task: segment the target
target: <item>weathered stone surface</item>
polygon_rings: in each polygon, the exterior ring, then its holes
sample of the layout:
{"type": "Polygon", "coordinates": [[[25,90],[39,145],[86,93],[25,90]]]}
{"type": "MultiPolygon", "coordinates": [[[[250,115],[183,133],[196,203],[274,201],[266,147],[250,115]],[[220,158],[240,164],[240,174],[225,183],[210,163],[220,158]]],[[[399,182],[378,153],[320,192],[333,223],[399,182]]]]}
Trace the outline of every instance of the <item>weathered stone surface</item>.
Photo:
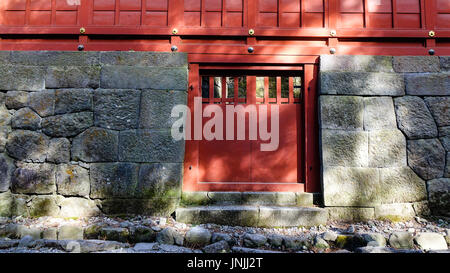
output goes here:
{"type": "Polygon", "coordinates": [[[384,168],[380,169],[380,184],[377,194],[382,202],[383,203],[399,203],[416,202],[426,200],[427,192],[425,182],[419,177],[408,167],[400,167],[396,168],[384,168]]]}
{"type": "Polygon", "coordinates": [[[284,193],[256,192],[246,192],[242,194],[242,204],[247,205],[270,205],[291,206],[296,204],[296,197],[295,193],[284,193]]]}
{"type": "Polygon", "coordinates": [[[4,193],[0,193],[0,217],[10,217],[11,215],[12,197],[10,192],[2,192],[4,193]]]}
{"type": "Polygon", "coordinates": [[[377,73],[355,72],[331,72],[323,71],[320,76],[320,90],[321,94],[357,95],[389,96],[399,96],[404,95],[404,80],[402,75],[393,73],[377,73]]]}
{"type": "Polygon", "coordinates": [[[58,232],[57,228],[50,227],[43,230],[42,234],[42,238],[48,240],[57,240],[57,232],[58,232]]]}
{"type": "Polygon", "coordinates": [[[412,96],[403,96],[405,97],[395,98],[394,100],[397,119],[399,129],[404,133],[405,133],[408,139],[428,138],[433,137],[437,137],[438,133],[436,125],[432,116],[427,107],[425,103],[421,98],[412,96]]]}
{"type": "Polygon", "coordinates": [[[17,164],[17,168],[14,172],[12,180],[12,186],[13,192],[18,193],[24,193],[47,194],[52,193],[56,190],[55,179],[55,169],[54,165],[49,164],[21,163],[21,162],[17,164]]]}
{"type": "Polygon", "coordinates": [[[223,205],[232,205],[241,204],[242,202],[242,193],[238,192],[208,192],[207,195],[209,199],[210,199],[212,204],[223,205]]]}
{"type": "Polygon", "coordinates": [[[392,167],[405,166],[407,165],[406,154],[406,141],[404,135],[398,130],[380,130],[378,131],[371,131],[368,138],[369,148],[368,156],[369,156],[368,162],[369,167],[392,167]]]}
{"type": "Polygon", "coordinates": [[[179,198],[166,198],[162,200],[157,198],[147,199],[143,199],[127,198],[125,199],[113,198],[111,199],[106,199],[101,202],[101,208],[104,213],[109,214],[119,214],[123,215],[128,214],[138,214],[156,216],[169,216],[175,211],[179,204],[179,198]]]}
{"type": "Polygon", "coordinates": [[[450,56],[440,56],[439,59],[440,57],[440,62],[442,71],[450,71],[450,56]]]}
{"type": "Polygon", "coordinates": [[[108,240],[112,241],[125,242],[128,240],[130,234],[127,228],[113,228],[109,227],[107,228],[102,228],[101,230],[101,234],[100,236],[105,239],[108,240]]]}
{"type": "Polygon", "coordinates": [[[65,224],[59,227],[58,236],[58,240],[83,240],[83,228],[79,226],[75,225],[65,224]]]}
{"type": "Polygon", "coordinates": [[[135,131],[121,131],[119,137],[120,141],[119,152],[119,157],[120,161],[137,162],[183,162],[184,158],[184,141],[176,141],[172,138],[169,130],[139,130],[135,131]]]}
{"type": "Polygon", "coordinates": [[[69,140],[65,138],[52,138],[49,143],[49,147],[47,151],[47,161],[55,163],[66,163],[70,161],[70,149],[71,145],[69,140]]]}
{"type": "Polygon", "coordinates": [[[389,243],[391,247],[398,249],[413,249],[414,247],[413,237],[411,233],[407,232],[395,232],[390,235],[389,239],[389,243]]]}
{"type": "Polygon", "coordinates": [[[4,152],[6,148],[6,145],[8,140],[8,136],[12,130],[11,127],[7,126],[6,126],[1,127],[0,125],[0,152],[4,152]]]}
{"type": "MultiPolygon", "coordinates": [[[[232,246],[236,244],[237,244],[237,240],[233,237],[230,235],[226,233],[213,233],[211,238],[211,242],[215,243],[218,242],[224,241],[228,243],[228,245],[232,246]]],[[[281,246],[281,241],[280,244],[281,246]]]]}
{"type": "Polygon", "coordinates": [[[355,96],[320,96],[320,103],[321,128],[330,129],[334,129],[353,130],[358,129],[362,130],[363,126],[363,113],[364,103],[363,98],[355,96]]]}
{"type": "Polygon", "coordinates": [[[431,212],[429,206],[429,202],[427,201],[424,201],[420,202],[416,202],[412,204],[413,206],[413,208],[417,216],[427,216],[431,215],[431,212]]]}
{"type": "Polygon", "coordinates": [[[161,231],[156,234],[156,242],[157,242],[161,244],[168,244],[173,245],[175,242],[174,236],[175,230],[172,228],[170,227],[166,227],[168,228],[165,228],[161,231]]]}
{"type": "Polygon", "coordinates": [[[421,249],[426,250],[448,250],[446,241],[442,235],[437,233],[425,232],[427,233],[419,233],[419,234],[415,236],[414,240],[421,249]]]}
{"type": "Polygon", "coordinates": [[[206,246],[202,249],[204,253],[229,253],[230,251],[230,247],[226,241],[220,241],[206,246]]]}
{"type": "Polygon", "coordinates": [[[325,241],[329,241],[333,242],[336,241],[337,237],[337,234],[335,232],[331,231],[327,231],[323,233],[322,232],[321,236],[325,241]]]}
{"type": "Polygon", "coordinates": [[[233,248],[232,246],[232,252],[235,253],[250,253],[254,254],[271,253],[281,253],[283,252],[270,250],[257,249],[241,247],[234,246],[233,248]]]}
{"type": "Polygon", "coordinates": [[[91,163],[90,174],[91,185],[90,198],[130,197],[136,194],[136,189],[138,182],[138,173],[139,165],[131,163],[91,163]]]}
{"type": "Polygon", "coordinates": [[[380,197],[379,174],[378,169],[374,168],[359,168],[337,167],[326,167],[323,171],[323,176],[324,198],[325,206],[363,206],[372,205],[380,203],[381,195],[380,197]]]}
{"type": "Polygon", "coordinates": [[[264,236],[260,234],[250,234],[248,233],[244,235],[243,242],[244,246],[253,248],[257,248],[265,245],[267,241],[267,238],[264,236]]]}
{"type": "Polygon", "coordinates": [[[408,165],[422,178],[426,180],[442,177],[444,172],[445,164],[445,151],[438,139],[420,139],[418,140],[408,140],[407,152],[408,154],[408,165]]]}
{"type": "Polygon", "coordinates": [[[186,105],[187,101],[187,93],[183,92],[164,90],[144,90],[142,93],[139,121],[139,128],[148,129],[166,129],[171,128],[173,124],[179,117],[171,117],[172,108],[176,105],[186,105]]]}
{"type": "Polygon", "coordinates": [[[11,51],[11,63],[17,65],[40,66],[66,66],[69,64],[75,66],[84,66],[95,65],[99,63],[99,52],[94,52],[60,51],[11,51]]]}
{"type": "Polygon", "coordinates": [[[8,140],[6,145],[6,149],[11,157],[21,160],[35,162],[44,162],[49,143],[49,138],[43,134],[38,132],[29,131],[23,130],[15,130],[8,136],[8,140]]]}
{"type": "Polygon", "coordinates": [[[94,162],[117,161],[118,157],[118,132],[108,130],[101,128],[89,128],[84,132],[79,135],[73,139],[72,146],[72,160],[81,160],[87,162],[94,162]]]}
{"type": "Polygon", "coordinates": [[[59,215],[60,208],[59,207],[54,196],[50,196],[40,195],[34,197],[31,202],[31,206],[29,208],[29,213],[31,217],[36,217],[51,216],[55,217],[59,215]]]}
{"type": "Polygon", "coordinates": [[[6,94],[5,100],[5,104],[8,109],[17,109],[25,107],[28,105],[29,93],[25,91],[8,91],[6,94]]]}
{"type": "Polygon", "coordinates": [[[210,231],[206,229],[199,227],[195,227],[193,228],[192,228],[186,233],[185,238],[186,244],[192,246],[204,246],[210,243],[211,237],[212,236],[210,231]]]}
{"type": "Polygon", "coordinates": [[[187,54],[183,53],[151,52],[117,52],[111,51],[109,52],[100,52],[100,58],[101,64],[108,65],[140,66],[147,67],[145,66],[166,67],[178,67],[187,65],[187,54]]]}
{"type": "Polygon", "coordinates": [[[375,218],[374,213],[374,208],[364,208],[344,207],[327,207],[326,210],[328,211],[329,215],[329,220],[340,221],[350,221],[348,222],[365,221],[370,220],[375,218]]]}
{"type": "Polygon", "coordinates": [[[56,167],[56,184],[58,189],[58,193],[62,195],[69,196],[88,196],[90,192],[90,188],[89,171],[79,166],[75,165],[61,164],[56,167]]]}
{"type": "Polygon", "coordinates": [[[397,127],[396,116],[395,114],[393,101],[391,97],[365,97],[364,100],[364,130],[369,130],[396,129],[397,127]]]}
{"type": "Polygon", "coordinates": [[[25,66],[0,65],[0,90],[12,90],[35,91],[39,91],[45,89],[45,70],[43,67],[25,66]]]}
{"type": "Polygon", "coordinates": [[[55,114],[62,114],[87,111],[92,111],[93,107],[93,91],[90,89],[59,89],[55,91],[55,114]]]}
{"type": "Polygon", "coordinates": [[[449,178],[450,178],[450,152],[447,152],[446,161],[446,166],[444,174],[444,177],[449,178]]]}
{"type": "Polygon", "coordinates": [[[83,112],[79,113],[75,113],[60,115],[44,118],[42,122],[43,132],[47,135],[55,137],[70,137],[75,136],[82,132],[93,125],[93,116],[92,112],[83,112]]]}
{"type": "Polygon", "coordinates": [[[60,217],[72,218],[76,217],[77,218],[90,217],[100,215],[101,213],[94,201],[82,198],[76,197],[72,197],[68,198],[63,198],[59,204],[61,208],[60,217]]]}
{"type": "Polygon", "coordinates": [[[371,244],[371,246],[380,247],[385,247],[386,245],[386,241],[385,237],[381,234],[377,233],[364,233],[366,234],[362,234],[362,238],[364,239],[367,244],[371,244]]]}
{"type": "Polygon", "coordinates": [[[137,128],[139,111],[140,91],[136,90],[127,90],[105,89],[97,89],[94,93],[94,106],[95,126],[111,129],[119,130],[132,129],[137,128]]]}
{"type": "Polygon", "coordinates": [[[434,214],[441,215],[450,215],[450,178],[440,178],[438,179],[434,179],[427,182],[428,195],[430,207],[434,214]]]}
{"type": "Polygon", "coordinates": [[[439,139],[445,150],[448,152],[450,151],[450,126],[444,126],[446,127],[442,127],[438,128],[439,134],[439,139]]]}
{"type": "Polygon", "coordinates": [[[202,191],[204,192],[191,192],[183,191],[181,194],[181,201],[182,205],[188,206],[197,205],[206,205],[210,203],[211,203],[211,199],[208,196],[208,192],[202,191]]]}
{"type": "Polygon", "coordinates": [[[104,66],[101,72],[100,87],[110,89],[110,88],[131,89],[148,89],[171,90],[187,90],[187,67],[177,68],[145,67],[131,66],[104,66]]]}
{"type": "Polygon", "coordinates": [[[424,252],[420,250],[400,249],[396,249],[385,247],[367,246],[365,247],[360,247],[355,249],[355,253],[375,253],[379,254],[388,253],[422,253],[424,252]]]}
{"type": "Polygon", "coordinates": [[[40,128],[41,124],[41,117],[32,110],[29,108],[22,108],[17,111],[14,114],[11,120],[11,127],[14,129],[37,130],[40,128]]]}
{"type": "Polygon", "coordinates": [[[259,211],[257,207],[251,206],[206,206],[204,207],[176,208],[176,217],[177,221],[185,223],[198,224],[213,223],[227,225],[250,226],[258,226],[259,211]]]}
{"type": "Polygon", "coordinates": [[[138,226],[134,226],[129,228],[129,229],[131,233],[130,240],[133,242],[151,242],[155,241],[156,235],[156,233],[149,227],[148,227],[140,225],[138,226]]]}
{"type": "Polygon", "coordinates": [[[406,92],[407,95],[428,96],[434,96],[432,95],[441,96],[450,96],[450,73],[413,73],[411,74],[405,74],[405,78],[406,92]]]}
{"type": "Polygon", "coordinates": [[[0,153],[0,192],[4,192],[8,190],[10,186],[10,182],[15,169],[14,161],[6,155],[2,153],[1,155],[0,153]]]}
{"type": "Polygon", "coordinates": [[[11,115],[6,107],[2,104],[0,106],[0,126],[2,127],[9,126],[11,123],[12,116],[11,115]]]}
{"type": "Polygon", "coordinates": [[[301,250],[310,246],[310,243],[307,237],[305,236],[292,236],[294,237],[288,236],[284,236],[283,240],[283,244],[285,248],[285,249],[292,250],[301,250]]]}
{"type": "Polygon", "coordinates": [[[326,249],[330,248],[329,244],[323,239],[321,237],[317,236],[314,239],[313,243],[313,247],[317,248],[318,249],[326,249]]]}
{"type": "Polygon", "coordinates": [[[315,204],[313,204],[314,200],[314,194],[310,193],[302,192],[298,192],[294,195],[296,195],[296,205],[298,206],[311,207],[315,204]]]}
{"type": "Polygon", "coordinates": [[[63,67],[48,67],[47,72],[45,78],[45,84],[46,88],[94,88],[94,89],[99,87],[100,73],[100,66],[65,66],[63,67]]]}
{"type": "Polygon", "coordinates": [[[289,207],[276,207],[261,206],[259,209],[259,215],[258,226],[263,227],[274,227],[297,226],[312,226],[325,225],[328,218],[328,214],[326,210],[318,208],[289,207]]]}
{"type": "Polygon", "coordinates": [[[440,72],[440,62],[438,56],[394,56],[393,59],[393,67],[396,73],[397,72],[403,73],[408,72],[440,72]]]}
{"type": "Polygon", "coordinates": [[[359,55],[320,55],[320,71],[351,71],[374,72],[393,72],[392,63],[392,56],[381,56],[359,55]]]}
{"type": "Polygon", "coordinates": [[[54,114],[55,94],[54,90],[45,90],[43,91],[30,93],[28,96],[28,105],[26,105],[35,111],[35,112],[39,114],[40,117],[46,117],[54,114]]]}
{"type": "Polygon", "coordinates": [[[438,127],[445,126],[449,126],[450,124],[450,97],[427,97],[426,96],[425,101],[433,116],[438,127]]]}
{"type": "Polygon", "coordinates": [[[181,194],[182,164],[174,163],[153,163],[151,164],[141,164],[139,171],[139,179],[135,195],[144,198],[149,198],[149,199],[157,197],[162,199],[167,198],[180,198],[181,194]]]}
{"type": "Polygon", "coordinates": [[[29,213],[27,203],[28,202],[33,198],[29,196],[22,194],[14,194],[12,195],[11,214],[13,216],[18,216],[29,217],[29,213]]]}
{"type": "Polygon", "coordinates": [[[368,134],[367,132],[332,130],[322,130],[322,147],[323,166],[339,166],[360,167],[364,167],[368,165],[368,134]]]}
{"type": "Polygon", "coordinates": [[[384,204],[376,206],[375,207],[375,217],[380,220],[401,221],[413,219],[416,215],[416,214],[411,203],[396,203],[394,204],[384,204]]]}

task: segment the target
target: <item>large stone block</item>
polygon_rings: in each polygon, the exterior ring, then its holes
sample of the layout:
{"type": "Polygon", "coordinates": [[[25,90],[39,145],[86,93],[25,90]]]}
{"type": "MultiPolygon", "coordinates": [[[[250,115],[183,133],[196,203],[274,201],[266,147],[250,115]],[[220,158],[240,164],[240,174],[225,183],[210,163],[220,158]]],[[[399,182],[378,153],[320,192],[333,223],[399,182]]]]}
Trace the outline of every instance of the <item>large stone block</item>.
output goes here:
{"type": "Polygon", "coordinates": [[[320,100],[320,120],[321,128],[329,129],[358,130],[363,130],[363,115],[364,109],[363,98],[355,96],[321,96],[319,100],[320,100]]]}
{"type": "Polygon", "coordinates": [[[449,178],[450,178],[450,152],[447,152],[446,157],[446,166],[444,174],[444,177],[449,178]]]}
{"type": "Polygon", "coordinates": [[[49,144],[49,138],[43,134],[38,132],[29,131],[23,130],[15,130],[8,136],[8,140],[6,145],[6,149],[9,155],[14,158],[19,160],[35,162],[44,162],[46,158],[46,155],[49,144]]]}
{"type": "Polygon", "coordinates": [[[366,132],[331,130],[322,130],[322,158],[324,166],[338,166],[361,167],[368,166],[368,133],[366,132]]]}
{"type": "Polygon", "coordinates": [[[90,190],[90,186],[89,171],[79,166],[75,165],[61,164],[56,167],[56,180],[57,190],[59,194],[67,196],[89,196],[90,190]]]}
{"type": "Polygon", "coordinates": [[[122,214],[139,214],[157,216],[164,216],[166,217],[172,214],[178,206],[179,202],[179,198],[167,198],[163,200],[157,199],[119,199],[107,199],[103,200],[101,204],[103,212],[109,215],[122,214]]]}
{"type": "Polygon", "coordinates": [[[385,204],[379,205],[375,207],[375,216],[376,218],[381,220],[400,221],[410,220],[416,216],[416,214],[411,203],[398,203],[394,204],[385,204]]]}
{"type": "Polygon", "coordinates": [[[17,111],[14,114],[11,121],[11,127],[14,129],[35,130],[38,130],[41,126],[41,124],[42,118],[31,109],[29,108],[22,108],[17,111]]]}
{"type": "Polygon", "coordinates": [[[90,198],[132,198],[135,196],[138,183],[138,177],[139,165],[131,163],[91,163],[90,174],[91,185],[90,198]]]}
{"type": "Polygon", "coordinates": [[[439,59],[440,57],[440,62],[442,71],[450,71],[450,56],[440,56],[439,59]]]}
{"type": "Polygon", "coordinates": [[[106,65],[140,66],[147,67],[147,66],[162,67],[179,67],[187,65],[187,54],[183,53],[152,52],[117,52],[111,51],[109,52],[100,52],[100,58],[101,64],[106,65]]]}
{"type": "Polygon", "coordinates": [[[411,74],[405,74],[406,93],[407,95],[428,96],[436,95],[437,96],[450,96],[450,73],[413,73],[411,74]]]}
{"type": "Polygon", "coordinates": [[[10,114],[8,109],[2,103],[0,106],[0,126],[9,126],[11,123],[11,118],[12,120],[11,114],[10,114]]]}
{"type": "Polygon", "coordinates": [[[393,67],[396,72],[404,73],[407,72],[440,72],[440,62],[438,56],[394,56],[393,59],[393,67]]]}
{"type": "Polygon", "coordinates": [[[374,208],[367,208],[347,207],[328,207],[326,208],[329,214],[329,220],[336,221],[347,221],[351,222],[362,221],[366,221],[371,220],[375,218],[374,213],[374,208]]]}
{"type": "Polygon", "coordinates": [[[393,72],[392,61],[392,56],[382,56],[360,55],[320,55],[320,71],[349,71],[372,72],[393,72]]]}
{"type": "Polygon", "coordinates": [[[49,147],[47,151],[47,161],[55,163],[66,163],[70,161],[70,151],[71,145],[69,140],[65,138],[54,138],[50,140],[49,147]]]}
{"type": "Polygon", "coordinates": [[[427,194],[425,182],[419,177],[408,167],[398,167],[394,168],[380,168],[380,185],[377,194],[378,198],[384,203],[403,203],[416,202],[426,200],[426,196],[427,194]]]}
{"type": "Polygon", "coordinates": [[[123,89],[148,89],[171,90],[187,90],[187,67],[179,68],[144,67],[132,66],[103,66],[101,74],[101,80],[100,87],[108,89],[114,88],[123,89]]]}
{"type": "Polygon", "coordinates": [[[258,226],[263,227],[275,227],[298,226],[313,226],[326,225],[328,218],[328,213],[326,210],[318,208],[287,207],[269,207],[261,206],[259,209],[259,215],[258,226]]]}
{"type": "Polygon", "coordinates": [[[381,196],[379,196],[380,189],[379,182],[379,173],[378,169],[374,168],[325,167],[324,166],[323,175],[323,182],[324,200],[325,206],[370,206],[381,203],[381,196]]]}
{"type": "Polygon", "coordinates": [[[10,186],[11,182],[12,175],[15,169],[14,161],[6,155],[2,153],[1,155],[0,153],[0,192],[4,192],[8,190],[10,186]]]}
{"type": "Polygon", "coordinates": [[[16,65],[39,66],[65,66],[69,65],[74,66],[87,66],[99,64],[99,52],[92,52],[62,51],[11,51],[11,63],[16,65]]]}
{"type": "Polygon", "coordinates": [[[321,94],[357,95],[388,96],[400,96],[405,94],[405,88],[403,76],[395,73],[377,73],[355,72],[329,72],[325,71],[320,73],[320,90],[321,94]]]}
{"type": "Polygon", "coordinates": [[[79,135],[73,139],[72,144],[72,160],[81,160],[87,162],[98,162],[117,161],[118,157],[118,132],[113,131],[95,127],[87,130],[79,135]]]}
{"type": "Polygon", "coordinates": [[[438,134],[437,127],[432,116],[427,107],[425,103],[421,98],[413,96],[403,96],[405,97],[395,98],[394,100],[397,119],[399,129],[406,135],[408,139],[428,138],[433,137],[437,137],[438,134]]]}
{"type": "Polygon", "coordinates": [[[373,131],[369,132],[369,136],[368,140],[369,146],[369,160],[368,158],[369,167],[394,167],[405,166],[407,165],[406,154],[406,141],[404,135],[398,130],[382,130],[378,131],[373,131]]]}
{"type": "Polygon", "coordinates": [[[141,164],[139,172],[139,178],[138,185],[136,189],[136,196],[147,199],[158,198],[181,198],[181,188],[182,168],[182,164],[178,163],[154,163],[150,164],[141,164]]]}
{"type": "Polygon", "coordinates": [[[72,137],[77,135],[93,125],[93,112],[82,112],[80,113],[75,113],[59,115],[48,117],[43,119],[42,124],[42,129],[45,134],[54,137],[72,137]]]}
{"type": "Polygon", "coordinates": [[[177,221],[185,223],[198,224],[213,223],[225,225],[250,226],[257,226],[259,218],[259,209],[254,206],[206,206],[202,207],[180,208],[176,209],[176,217],[177,221]]]}
{"type": "Polygon", "coordinates": [[[450,216],[450,178],[440,178],[438,179],[434,179],[427,182],[428,190],[429,205],[434,215],[439,215],[450,216]]]}
{"type": "Polygon", "coordinates": [[[139,128],[150,129],[166,129],[171,128],[172,125],[178,118],[171,117],[171,113],[172,109],[175,105],[186,105],[187,101],[187,93],[183,92],[163,90],[144,90],[142,93],[140,110],[139,123],[139,128]]]}
{"type": "Polygon", "coordinates": [[[101,214],[100,209],[96,206],[95,201],[77,197],[71,197],[69,198],[63,198],[58,204],[61,208],[59,217],[64,217],[71,218],[75,217],[79,218],[96,216],[101,214]]]}
{"type": "Polygon", "coordinates": [[[54,114],[55,94],[54,90],[43,90],[45,91],[30,93],[28,96],[28,106],[35,111],[42,117],[46,117],[54,114]]]}
{"type": "Polygon", "coordinates": [[[20,193],[43,194],[50,194],[56,192],[55,175],[55,165],[45,163],[41,164],[29,163],[25,163],[19,162],[17,164],[17,168],[14,172],[12,180],[12,189],[14,193],[20,193]]]}
{"type": "Polygon", "coordinates": [[[0,193],[0,217],[10,217],[11,215],[12,197],[10,192],[2,192],[4,193],[0,193]]]}
{"type": "Polygon", "coordinates": [[[442,127],[438,128],[439,134],[439,139],[445,150],[448,152],[450,151],[450,126],[444,126],[446,127],[442,127]]]}
{"type": "Polygon", "coordinates": [[[6,94],[5,100],[5,104],[8,109],[17,109],[28,106],[29,95],[29,92],[23,91],[8,91],[6,94]]]}
{"type": "Polygon", "coordinates": [[[10,59],[11,53],[11,51],[0,51],[0,63],[1,65],[10,64],[11,62],[11,57],[10,59]]]}
{"type": "Polygon", "coordinates": [[[41,67],[27,66],[0,65],[0,90],[6,90],[39,91],[45,89],[45,68],[41,67]]]}
{"type": "Polygon", "coordinates": [[[97,89],[94,93],[94,106],[95,126],[110,129],[120,130],[131,129],[136,129],[138,124],[139,107],[140,99],[140,91],[136,90],[125,90],[103,89],[97,89]]]}
{"type": "Polygon", "coordinates": [[[408,153],[408,165],[423,179],[428,180],[442,177],[444,172],[445,164],[445,151],[438,139],[420,139],[418,140],[408,140],[408,145],[407,149],[408,153]]]}
{"type": "Polygon", "coordinates": [[[45,84],[46,88],[94,88],[94,89],[99,87],[100,73],[100,66],[54,66],[48,67],[45,79],[45,84]]]}
{"type": "Polygon", "coordinates": [[[29,215],[32,217],[37,217],[50,216],[55,217],[59,215],[60,208],[57,204],[56,197],[52,196],[47,196],[43,195],[45,196],[36,196],[32,199],[31,204],[29,208],[29,215]]]}
{"type": "Polygon", "coordinates": [[[135,130],[131,131],[124,131],[120,132],[119,141],[120,142],[119,149],[119,157],[120,161],[139,162],[170,162],[174,163],[179,162],[183,162],[184,158],[184,141],[176,141],[172,138],[169,130],[135,130]]]}
{"type": "Polygon", "coordinates": [[[55,91],[55,114],[62,114],[78,112],[89,111],[93,111],[93,93],[92,89],[59,89],[55,91]]]}
{"type": "Polygon", "coordinates": [[[0,152],[4,152],[6,148],[7,140],[8,142],[8,137],[12,130],[10,126],[0,126],[0,152]]]}
{"type": "Polygon", "coordinates": [[[449,126],[450,124],[450,97],[427,97],[426,96],[425,101],[433,116],[435,120],[438,127],[445,126],[449,126]]]}
{"type": "Polygon", "coordinates": [[[395,114],[393,101],[391,97],[365,97],[364,100],[364,118],[363,116],[364,124],[364,130],[369,130],[396,129],[397,127],[396,116],[395,114]]]}

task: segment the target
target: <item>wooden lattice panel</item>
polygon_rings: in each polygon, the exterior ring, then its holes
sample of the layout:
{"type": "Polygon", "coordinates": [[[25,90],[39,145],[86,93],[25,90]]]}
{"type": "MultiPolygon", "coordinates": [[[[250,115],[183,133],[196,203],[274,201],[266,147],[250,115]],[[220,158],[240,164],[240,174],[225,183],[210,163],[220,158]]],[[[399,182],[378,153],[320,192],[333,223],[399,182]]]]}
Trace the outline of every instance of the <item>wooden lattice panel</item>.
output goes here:
{"type": "Polygon", "coordinates": [[[184,25],[190,27],[242,27],[244,20],[244,0],[239,0],[184,0],[184,25]]]}
{"type": "Polygon", "coordinates": [[[436,24],[437,28],[444,29],[450,29],[450,0],[437,0],[437,9],[436,24]]]}

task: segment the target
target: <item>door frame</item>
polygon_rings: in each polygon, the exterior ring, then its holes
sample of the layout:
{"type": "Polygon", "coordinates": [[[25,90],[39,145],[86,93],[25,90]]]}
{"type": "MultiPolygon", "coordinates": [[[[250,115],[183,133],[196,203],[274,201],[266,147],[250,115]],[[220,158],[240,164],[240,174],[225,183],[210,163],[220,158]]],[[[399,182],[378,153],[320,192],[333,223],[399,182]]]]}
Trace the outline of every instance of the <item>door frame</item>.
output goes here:
{"type": "MultiPolygon", "coordinates": [[[[212,182],[204,183],[198,181],[199,142],[192,140],[185,142],[185,154],[183,178],[183,191],[189,192],[196,191],[200,191],[257,192],[319,192],[320,188],[319,173],[320,169],[318,147],[318,140],[317,84],[318,66],[315,62],[314,63],[301,64],[304,72],[303,79],[303,87],[301,99],[301,110],[303,113],[303,118],[300,122],[303,126],[300,147],[303,152],[301,164],[302,172],[302,182],[296,183],[233,183],[229,182],[225,183],[216,183],[212,182]]],[[[237,64],[234,66],[227,65],[223,67],[209,64],[191,63],[189,65],[188,108],[193,109],[193,98],[200,95],[200,69],[209,69],[213,68],[232,69],[234,68],[254,70],[255,66],[244,64],[237,64]]],[[[292,65],[288,64],[278,67],[281,69],[291,67],[299,67],[298,63],[292,65]]],[[[273,70],[273,66],[267,66],[267,69],[273,70]]],[[[256,66],[259,68],[265,69],[265,66],[256,66]]]]}

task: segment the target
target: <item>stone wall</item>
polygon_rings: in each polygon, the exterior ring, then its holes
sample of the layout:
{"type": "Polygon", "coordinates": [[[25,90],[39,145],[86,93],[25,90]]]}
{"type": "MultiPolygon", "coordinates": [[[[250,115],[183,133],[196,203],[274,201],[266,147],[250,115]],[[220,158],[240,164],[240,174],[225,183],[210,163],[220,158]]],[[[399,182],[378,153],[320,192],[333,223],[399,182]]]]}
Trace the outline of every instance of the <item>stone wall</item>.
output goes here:
{"type": "Polygon", "coordinates": [[[328,208],[331,219],[361,220],[374,218],[389,219],[410,218],[416,215],[433,214],[450,216],[450,168],[449,164],[450,112],[450,58],[433,56],[406,56],[400,57],[378,56],[322,56],[320,60],[320,126],[322,174],[324,205],[328,208]]]}
{"type": "Polygon", "coordinates": [[[68,217],[77,217],[93,215],[103,212],[110,214],[137,213],[158,214],[170,214],[178,203],[181,195],[182,165],[184,158],[184,141],[174,142],[170,134],[171,120],[170,113],[171,107],[176,104],[186,104],[187,76],[187,55],[179,53],[118,52],[40,52],[0,51],[0,216],[22,215],[35,217],[45,215],[68,217]]]}

